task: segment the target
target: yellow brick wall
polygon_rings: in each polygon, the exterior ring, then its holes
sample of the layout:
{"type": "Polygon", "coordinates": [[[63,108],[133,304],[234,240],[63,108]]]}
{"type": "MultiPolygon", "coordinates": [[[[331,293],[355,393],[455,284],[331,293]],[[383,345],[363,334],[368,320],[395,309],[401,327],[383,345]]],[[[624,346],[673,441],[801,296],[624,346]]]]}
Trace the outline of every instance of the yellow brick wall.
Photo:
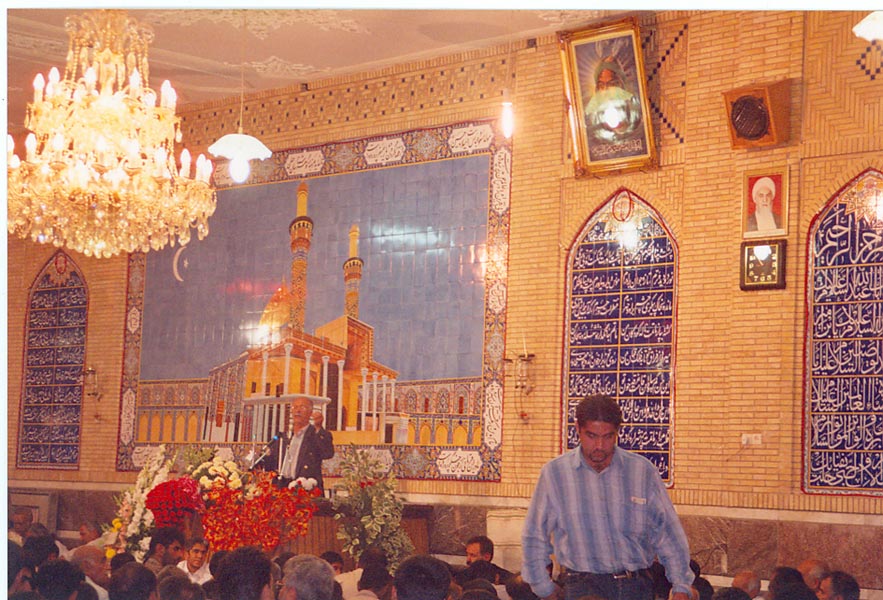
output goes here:
{"type": "MultiPolygon", "coordinates": [[[[507,355],[524,344],[534,354],[534,389],[524,397],[507,381],[504,411],[501,483],[401,482],[402,490],[419,494],[529,497],[541,464],[558,454],[566,251],[588,216],[620,187],[628,187],[653,205],[666,220],[678,244],[680,258],[672,499],[683,505],[883,514],[883,502],[869,498],[806,495],[800,492],[804,266],[809,221],[839,187],[867,166],[883,169],[883,77],[873,81],[856,70],[855,60],[866,44],[849,31],[865,13],[689,11],[645,14],[640,17],[657,140],[660,146],[658,169],[574,180],[564,108],[562,70],[555,36],[456,55],[312,83],[307,91],[294,87],[255,94],[246,100],[246,130],[277,150],[496,116],[503,87],[511,89],[518,127],[514,138],[509,269],[507,355]],[[786,289],[743,293],[738,286],[743,173],[769,167],[788,169],[790,194],[786,289]],[[722,92],[738,87],[791,78],[791,137],[789,143],[769,149],[731,150],[722,92]],[[763,434],[762,446],[741,448],[742,432],[763,434]]],[[[9,314],[10,480],[23,481],[48,477],[70,481],[121,481],[134,476],[114,472],[117,397],[121,367],[125,271],[124,260],[100,261],[78,258],[92,292],[87,355],[102,373],[104,419],[96,425],[86,409],[81,471],[46,474],[14,469],[25,290],[51,251],[12,239],[9,244],[9,314]]],[[[238,98],[182,108],[185,144],[197,152],[237,126],[238,98]]]]}

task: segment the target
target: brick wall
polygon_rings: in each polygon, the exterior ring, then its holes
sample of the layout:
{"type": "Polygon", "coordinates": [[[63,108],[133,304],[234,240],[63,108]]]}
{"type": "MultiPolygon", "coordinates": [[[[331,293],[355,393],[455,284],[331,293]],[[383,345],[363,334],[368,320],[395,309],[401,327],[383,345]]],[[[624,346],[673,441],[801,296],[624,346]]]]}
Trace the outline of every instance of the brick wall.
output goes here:
{"type": "MultiPolygon", "coordinates": [[[[401,481],[403,491],[452,498],[457,495],[528,498],[540,466],[558,453],[565,253],[587,217],[619,187],[626,186],[651,203],[666,218],[680,250],[673,498],[680,505],[882,515],[883,502],[868,497],[807,495],[800,492],[804,264],[809,221],[839,187],[867,166],[883,168],[883,78],[871,79],[855,62],[867,44],[849,31],[865,13],[695,11],[645,14],[641,18],[660,166],[656,170],[575,180],[571,163],[559,52],[554,36],[503,46],[317,82],[305,90],[290,88],[258,93],[246,99],[246,129],[276,150],[498,115],[502,88],[509,87],[514,101],[517,127],[514,141],[508,301],[508,346],[534,352],[534,390],[521,396],[507,380],[501,483],[401,481]],[[786,289],[743,293],[738,287],[742,173],[772,166],[787,169],[791,186],[786,289]],[[791,137],[789,143],[762,150],[731,150],[722,93],[739,86],[791,78],[791,137]],[[742,449],[740,435],[761,432],[763,444],[742,449]]],[[[135,476],[114,471],[124,315],[125,260],[76,259],[90,287],[90,306],[87,362],[99,370],[104,394],[97,422],[89,405],[84,409],[83,448],[80,471],[46,472],[15,469],[25,292],[53,250],[12,239],[8,242],[9,262],[9,474],[11,485],[25,486],[40,481],[68,482],[70,486],[131,481],[135,476]]],[[[239,98],[181,108],[185,143],[196,153],[236,126],[239,98]]]]}

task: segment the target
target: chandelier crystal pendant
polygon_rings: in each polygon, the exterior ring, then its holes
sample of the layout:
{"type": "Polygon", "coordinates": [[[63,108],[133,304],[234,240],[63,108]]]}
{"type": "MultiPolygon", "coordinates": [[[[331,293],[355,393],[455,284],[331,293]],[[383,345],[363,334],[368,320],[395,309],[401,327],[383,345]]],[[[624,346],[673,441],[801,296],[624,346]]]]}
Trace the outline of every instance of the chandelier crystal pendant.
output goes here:
{"type": "Polygon", "coordinates": [[[173,155],[174,144],[181,141],[180,118],[175,115],[176,94],[168,80],[162,84],[159,95],[149,87],[148,45],[153,41],[153,30],[118,10],[103,10],[66,18],[65,26],[71,40],[63,79],[54,66],[45,80],[41,73],[35,77],[33,101],[28,104],[25,126],[28,130],[23,160],[16,155],[12,136],[7,139],[8,187],[8,233],[101,258],[119,254],[160,249],[171,243],[187,244],[194,227],[200,240],[208,234],[208,219],[216,209],[216,194],[210,183],[213,164],[201,153],[194,164],[188,150],[181,151],[179,167],[173,155]]]}

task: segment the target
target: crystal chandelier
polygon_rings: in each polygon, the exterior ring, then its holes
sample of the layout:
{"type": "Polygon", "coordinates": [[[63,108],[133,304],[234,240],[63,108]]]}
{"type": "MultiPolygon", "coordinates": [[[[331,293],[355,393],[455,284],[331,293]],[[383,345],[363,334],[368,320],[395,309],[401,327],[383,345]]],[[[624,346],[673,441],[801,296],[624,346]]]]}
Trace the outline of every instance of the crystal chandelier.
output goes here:
{"type": "Polygon", "coordinates": [[[212,163],[201,154],[194,164],[186,148],[180,153],[180,167],[173,156],[174,144],[181,141],[180,118],[175,115],[176,93],[167,80],[162,85],[159,98],[149,86],[148,45],[153,41],[153,30],[120,11],[102,10],[79,16],[69,16],[64,23],[70,39],[64,78],[54,66],[45,81],[41,73],[34,79],[34,98],[28,105],[25,127],[31,131],[26,138],[24,160],[16,156],[12,136],[7,139],[8,179],[8,231],[12,234],[97,257],[109,257],[124,252],[157,250],[174,243],[187,244],[194,227],[200,240],[208,234],[207,218],[216,210],[216,194],[210,183],[212,163]]]}

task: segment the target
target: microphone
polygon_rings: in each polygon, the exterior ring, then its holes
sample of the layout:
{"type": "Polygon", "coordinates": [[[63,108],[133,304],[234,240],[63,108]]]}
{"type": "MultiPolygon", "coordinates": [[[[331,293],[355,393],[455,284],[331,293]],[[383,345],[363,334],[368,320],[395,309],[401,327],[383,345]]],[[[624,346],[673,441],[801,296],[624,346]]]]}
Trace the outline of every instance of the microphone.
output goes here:
{"type": "Polygon", "coordinates": [[[263,446],[260,452],[258,458],[251,464],[253,469],[258,463],[269,455],[271,446],[275,442],[279,440],[279,434],[277,433],[272,439],[263,446]]]}

